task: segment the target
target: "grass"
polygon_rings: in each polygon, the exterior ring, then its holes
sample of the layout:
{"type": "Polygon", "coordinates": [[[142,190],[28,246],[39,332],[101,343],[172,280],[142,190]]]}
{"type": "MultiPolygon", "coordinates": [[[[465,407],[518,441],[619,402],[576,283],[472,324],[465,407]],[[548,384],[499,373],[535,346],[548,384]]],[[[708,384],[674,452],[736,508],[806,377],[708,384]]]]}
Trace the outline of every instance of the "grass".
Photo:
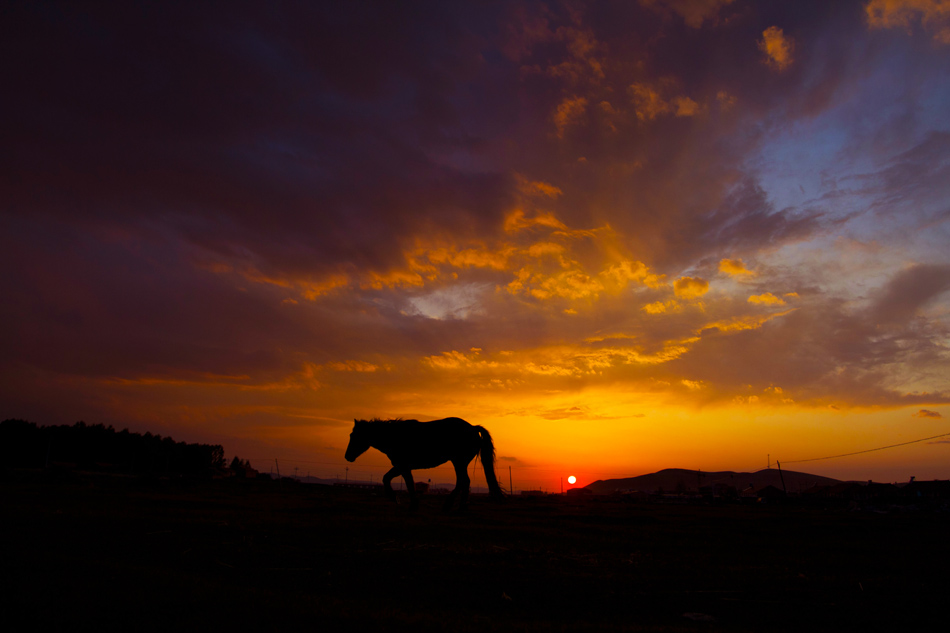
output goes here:
{"type": "Polygon", "coordinates": [[[418,513],[366,493],[333,488],[213,482],[185,488],[90,476],[55,482],[20,473],[0,485],[2,497],[2,557],[5,618],[36,630],[87,627],[140,630],[317,627],[322,630],[425,631],[750,631],[930,630],[950,589],[945,542],[950,520],[946,512],[870,513],[774,506],[686,506],[516,498],[501,506],[476,496],[466,514],[442,514],[439,497],[424,498],[418,513]]]}

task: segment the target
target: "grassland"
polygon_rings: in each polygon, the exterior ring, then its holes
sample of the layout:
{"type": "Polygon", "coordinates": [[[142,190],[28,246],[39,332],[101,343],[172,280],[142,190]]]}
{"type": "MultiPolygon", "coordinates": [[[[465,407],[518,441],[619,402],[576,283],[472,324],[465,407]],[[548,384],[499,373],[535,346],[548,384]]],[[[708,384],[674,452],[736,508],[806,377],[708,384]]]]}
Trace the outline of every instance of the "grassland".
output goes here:
{"type": "Polygon", "coordinates": [[[369,494],[327,487],[219,481],[185,486],[139,480],[72,475],[62,480],[34,473],[10,473],[1,484],[4,620],[18,624],[14,630],[282,630],[357,631],[739,631],[946,630],[939,619],[949,588],[946,541],[950,517],[942,511],[869,512],[778,506],[632,504],[606,500],[512,499],[500,506],[476,496],[466,514],[441,514],[438,497],[426,497],[417,513],[369,494]]]}

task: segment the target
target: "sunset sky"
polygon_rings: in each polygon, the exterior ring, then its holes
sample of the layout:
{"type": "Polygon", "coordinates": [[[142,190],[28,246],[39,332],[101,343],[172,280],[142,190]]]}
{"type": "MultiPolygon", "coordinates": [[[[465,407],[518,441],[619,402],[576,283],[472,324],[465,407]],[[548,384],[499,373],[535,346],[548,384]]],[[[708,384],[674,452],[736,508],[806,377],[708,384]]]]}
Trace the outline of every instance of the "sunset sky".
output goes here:
{"type": "Polygon", "coordinates": [[[343,453],[354,418],[464,418],[492,431],[502,483],[553,490],[572,473],[578,484],[676,467],[709,470],[758,470],[779,459],[785,468],[845,479],[950,479],[950,436],[833,460],[798,462],[950,434],[950,3],[942,0],[651,0],[603,2],[380,2],[331,3],[5,3],[0,10],[0,293],[0,419],[18,417],[42,424],[99,423],[222,445],[267,472],[277,457],[282,472],[379,480],[387,460],[373,450],[344,471],[343,453]]]}

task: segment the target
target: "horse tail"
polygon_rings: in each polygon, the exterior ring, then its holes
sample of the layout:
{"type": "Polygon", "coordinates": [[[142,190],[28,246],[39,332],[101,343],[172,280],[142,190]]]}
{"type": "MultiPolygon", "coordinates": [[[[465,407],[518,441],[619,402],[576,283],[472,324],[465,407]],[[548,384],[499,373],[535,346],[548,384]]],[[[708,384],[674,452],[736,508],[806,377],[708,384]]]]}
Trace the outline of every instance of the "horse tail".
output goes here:
{"type": "Polygon", "coordinates": [[[503,499],[505,493],[499,484],[494,470],[495,450],[489,431],[480,425],[475,425],[474,428],[479,433],[480,439],[480,455],[484,471],[490,494],[494,499],[499,500],[503,499]]]}

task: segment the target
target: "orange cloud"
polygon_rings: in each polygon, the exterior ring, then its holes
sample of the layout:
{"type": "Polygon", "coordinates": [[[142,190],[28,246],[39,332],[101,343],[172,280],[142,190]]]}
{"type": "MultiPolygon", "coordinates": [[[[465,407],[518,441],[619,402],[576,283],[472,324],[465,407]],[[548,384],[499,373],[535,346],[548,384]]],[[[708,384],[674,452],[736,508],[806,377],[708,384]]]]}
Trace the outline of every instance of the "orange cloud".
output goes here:
{"type": "Polygon", "coordinates": [[[569,126],[578,124],[584,115],[588,104],[587,98],[574,96],[565,98],[557,107],[553,117],[558,137],[563,138],[565,131],[569,126]]]}
{"type": "Polygon", "coordinates": [[[759,49],[766,55],[766,63],[771,67],[779,71],[785,70],[793,61],[792,54],[794,46],[793,40],[785,36],[782,29],[772,26],[763,31],[763,39],[758,42],[759,49]]]}
{"type": "Polygon", "coordinates": [[[920,409],[917,413],[913,414],[913,417],[928,418],[936,418],[938,419],[943,417],[941,413],[935,411],[924,409],[920,409]]]}
{"type": "MultiPolygon", "coordinates": [[[[637,83],[631,84],[628,90],[638,121],[651,121],[662,115],[673,115],[677,117],[692,117],[702,112],[702,106],[691,98],[682,95],[673,97],[668,100],[664,98],[658,89],[645,83],[637,83]]],[[[675,83],[669,80],[661,82],[661,86],[670,84],[675,83]]]]}
{"type": "Polygon", "coordinates": [[[376,372],[379,368],[379,366],[364,361],[348,360],[347,361],[327,363],[327,367],[335,371],[342,371],[368,373],[376,372]]]}
{"type": "Polygon", "coordinates": [[[552,198],[556,198],[564,193],[561,189],[548,183],[540,181],[531,181],[519,174],[516,174],[519,190],[523,195],[532,196],[542,196],[552,198]]]}
{"type": "Polygon", "coordinates": [[[674,291],[676,296],[687,299],[692,298],[696,298],[701,296],[708,292],[709,286],[709,282],[701,278],[683,277],[674,281],[674,291]]]}
{"type": "Polygon", "coordinates": [[[721,259],[719,266],[719,272],[725,273],[731,276],[737,276],[735,277],[750,275],[754,275],[755,273],[747,269],[741,259],[721,259]]]}
{"type": "Polygon", "coordinates": [[[668,113],[671,109],[669,104],[662,98],[658,92],[648,85],[641,83],[633,83],[629,89],[637,118],[642,121],[651,121],[660,115],[668,113]]]}
{"type": "Polygon", "coordinates": [[[736,96],[731,95],[725,91],[721,90],[717,92],[716,99],[719,104],[720,110],[724,112],[729,110],[736,104],[737,100],[736,96]]]}
{"type": "Polygon", "coordinates": [[[902,28],[910,33],[914,24],[920,23],[924,29],[933,33],[933,40],[943,44],[950,44],[950,4],[944,0],[871,0],[865,7],[869,27],[878,29],[887,28],[902,28]]]}
{"type": "Polygon", "coordinates": [[[771,293],[767,292],[762,294],[749,296],[747,300],[749,303],[761,305],[784,305],[785,301],[771,293]]]}
{"type": "Polygon", "coordinates": [[[567,230],[568,227],[559,220],[551,213],[538,213],[534,216],[530,218],[526,217],[524,211],[520,209],[517,209],[506,216],[504,224],[504,228],[505,232],[510,233],[531,227],[538,226],[567,230]]]}
{"type": "Polygon", "coordinates": [[[700,106],[696,101],[684,96],[673,98],[673,104],[675,104],[675,116],[680,117],[689,117],[694,116],[700,112],[700,106]]]}
{"type": "Polygon", "coordinates": [[[662,314],[670,311],[674,311],[680,309],[679,305],[674,299],[666,302],[658,301],[644,305],[640,309],[650,314],[662,314]]]}

